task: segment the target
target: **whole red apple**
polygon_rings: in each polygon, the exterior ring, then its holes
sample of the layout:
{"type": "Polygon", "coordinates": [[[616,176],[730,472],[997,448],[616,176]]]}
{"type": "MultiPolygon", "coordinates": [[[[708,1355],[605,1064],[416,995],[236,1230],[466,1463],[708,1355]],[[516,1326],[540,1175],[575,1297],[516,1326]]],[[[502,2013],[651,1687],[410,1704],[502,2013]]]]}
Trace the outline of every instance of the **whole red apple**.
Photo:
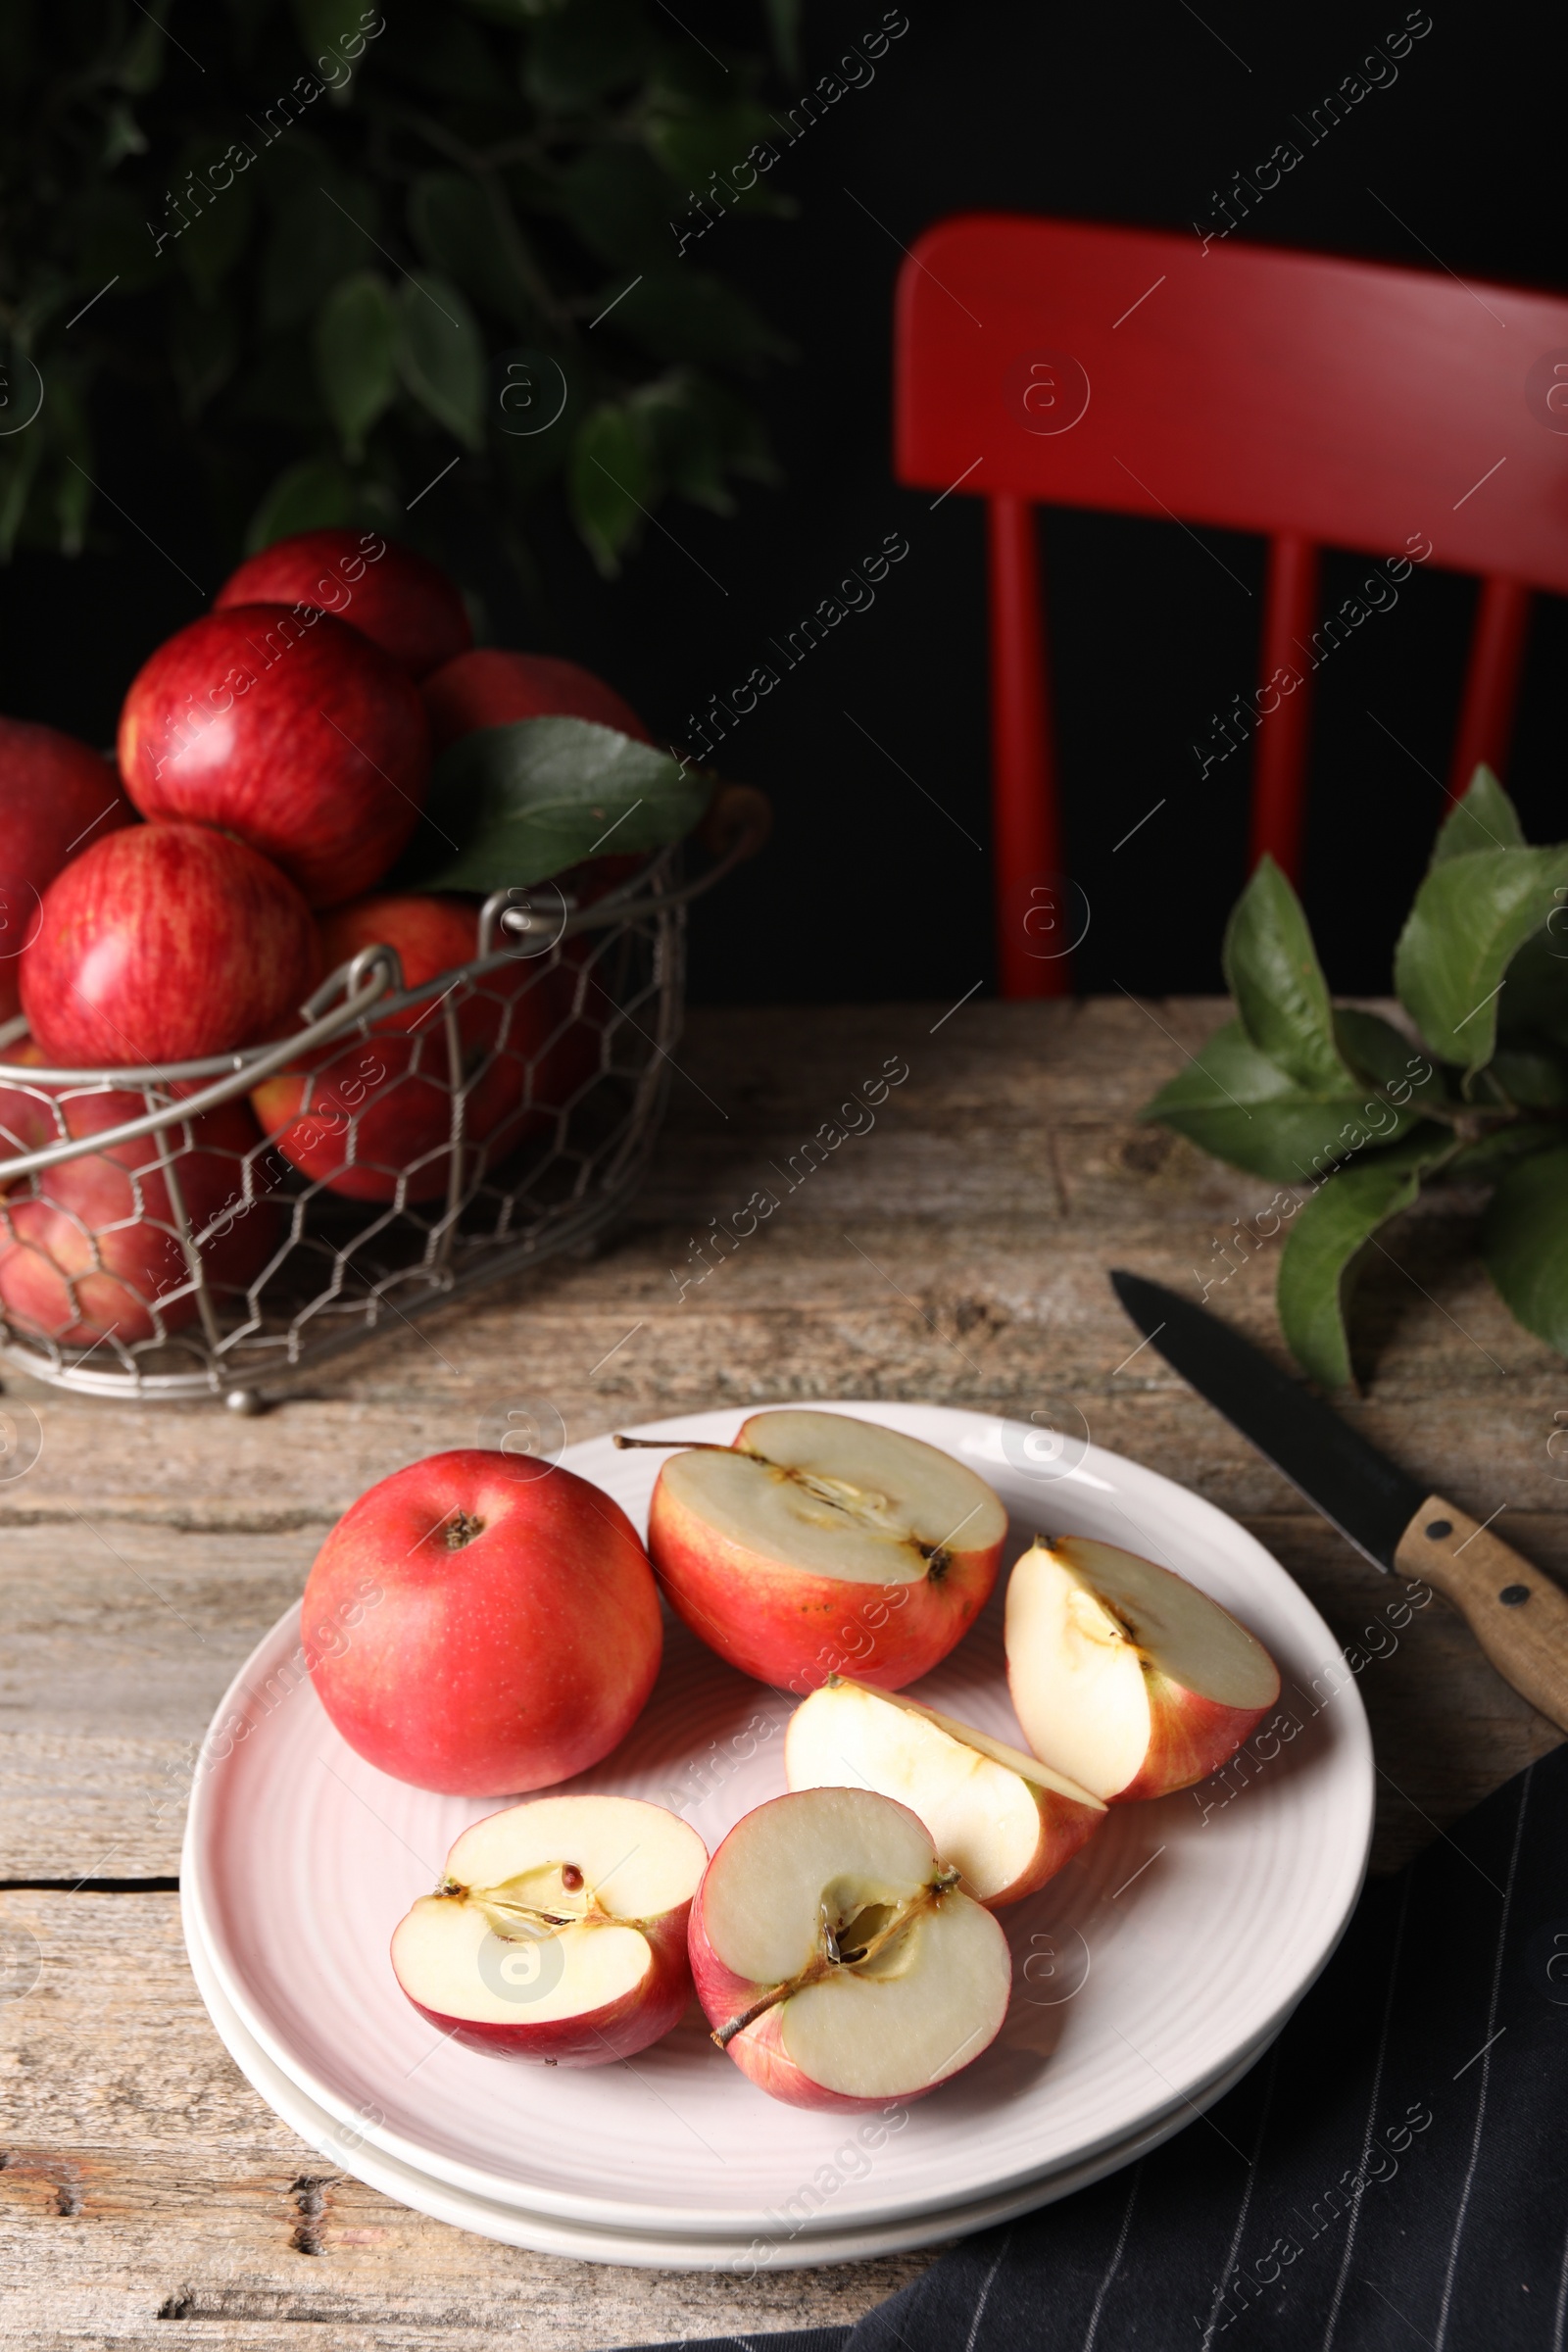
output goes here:
{"type": "Polygon", "coordinates": [[[652,1568],[630,1521],[610,1496],[570,1471],[498,1451],[471,1449],[436,1454],[381,1481],[354,1504],[329,1534],[310,1572],[303,1603],[302,1638],[318,1694],[337,1730],[362,1757],[399,1780],[441,1792],[480,1796],[521,1793],[552,1786],[597,1763],[625,1737],[651,1692],[662,1655],[662,1619],[652,1568]],[[378,1597],[366,1606],[367,1578],[378,1597]]]}
{"type": "Polygon", "coordinates": [[[389,656],[347,622],[306,609],[257,603],[213,612],[184,628],[155,652],[132,682],[120,722],[119,760],[130,799],[148,818],[191,821],[224,829],[270,858],[290,876],[313,906],[331,906],[363,893],[382,875],[409,839],[422,804],[429,764],[428,731],[417,688],[389,656]]]}
{"type": "MultiPolygon", "coordinates": [[[[7,1187],[0,1212],[0,1308],[11,1325],[67,1347],[88,1347],[114,1336],[124,1346],[187,1326],[200,1311],[166,1171],[174,1167],[181,1201],[207,1283],[220,1298],[241,1294],[267,1264],[280,1237],[279,1211],[265,1197],[267,1174],[255,1166],[259,1135],[245,1104],[236,1101],[195,1119],[49,1167],[7,1187]]],[[[95,1093],[15,1084],[0,1089],[0,1158],[106,1131],[144,1112],[143,1097],[119,1090],[95,1093]]]]}
{"type": "Polygon", "coordinates": [[[460,654],[424,680],[421,688],[436,752],[470,732],[524,719],[555,715],[574,716],[609,726],[645,743],[653,741],[640,717],[612,688],[578,664],[560,658],[495,649],[475,649],[460,654]]]}
{"type": "Polygon", "coordinates": [[[34,1039],[49,1061],[64,1066],[116,1066],[198,1058],[280,1034],[316,982],[317,940],[307,906],[286,876],[246,844],[198,824],[151,824],[119,830],[73,860],[44,893],[38,931],[22,957],[21,997],[34,1039]]]}
{"type": "Polygon", "coordinates": [[[302,604],[336,615],[375,643],[416,680],[471,646],[471,627],[458,588],[438,566],[408,547],[369,531],[323,527],[282,538],[243,563],[214,598],[215,611],[254,603],[302,604]]]}
{"type": "Polygon", "coordinates": [[[36,929],[42,892],[77,850],[135,820],[111,763],[74,738],[41,724],[0,717],[0,1020],[12,1018],[20,1008],[18,957],[36,929]]]}
{"type": "MultiPolygon", "coordinates": [[[[447,1192],[452,1160],[453,1113],[450,1050],[443,1000],[435,1000],[376,1018],[368,1038],[357,1035],[316,1058],[308,1069],[296,1066],[261,1083],[251,1101],[264,1130],[301,1172],[347,1198],[375,1200],[406,1200],[419,1202],[447,1192]]],[[[544,1125],[585,1073],[589,1047],[582,1026],[572,1021],[568,977],[557,968],[507,965],[452,999],[464,1073],[469,1082],[459,1146],[489,1143],[492,1165],[544,1125]]],[[[387,944],[398,950],[407,986],[416,989],[473,959],[477,947],[477,915],[471,904],[450,899],[387,893],[333,911],[318,923],[322,970],[332,971],[369,945],[387,944]]]]}

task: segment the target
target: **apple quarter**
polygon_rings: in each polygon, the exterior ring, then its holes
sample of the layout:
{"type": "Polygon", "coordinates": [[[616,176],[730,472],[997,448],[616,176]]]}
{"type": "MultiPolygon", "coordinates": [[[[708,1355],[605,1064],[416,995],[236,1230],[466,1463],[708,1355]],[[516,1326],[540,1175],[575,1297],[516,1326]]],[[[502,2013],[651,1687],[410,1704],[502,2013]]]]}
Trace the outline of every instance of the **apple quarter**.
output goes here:
{"type": "Polygon", "coordinates": [[[1104,1802],[1034,1757],[904,1695],[877,1691],[847,1678],[832,1677],[793,1713],[785,1739],[786,1774],[792,1790],[830,1787],[864,1787],[907,1806],[927,1828],[941,1860],[958,1867],[962,1890],[989,1907],[1002,1907],[1037,1890],[1080,1850],[1105,1818],[1104,1802]]]}

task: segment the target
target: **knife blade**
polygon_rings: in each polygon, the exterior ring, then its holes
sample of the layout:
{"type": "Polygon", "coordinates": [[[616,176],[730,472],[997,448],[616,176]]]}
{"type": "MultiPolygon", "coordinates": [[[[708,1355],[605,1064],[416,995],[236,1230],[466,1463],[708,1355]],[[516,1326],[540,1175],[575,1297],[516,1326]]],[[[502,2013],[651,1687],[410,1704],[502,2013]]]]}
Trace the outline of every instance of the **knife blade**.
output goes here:
{"type": "Polygon", "coordinates": [[[1301,1382],[1281,1370],[1257,1347],[1212,1313],[1157,1284],[1119,1268],[1109,1274],[1113,1290],[1132,1322],[1166,1362],[1240,1432],[1379,1570],[1431,1585],[1461,1610],[1489,1658],[1520,1693],[1560,1728],[1568,1731],[1568,1595],[1493,1532],[1396,1466],[1301,1382]]]}

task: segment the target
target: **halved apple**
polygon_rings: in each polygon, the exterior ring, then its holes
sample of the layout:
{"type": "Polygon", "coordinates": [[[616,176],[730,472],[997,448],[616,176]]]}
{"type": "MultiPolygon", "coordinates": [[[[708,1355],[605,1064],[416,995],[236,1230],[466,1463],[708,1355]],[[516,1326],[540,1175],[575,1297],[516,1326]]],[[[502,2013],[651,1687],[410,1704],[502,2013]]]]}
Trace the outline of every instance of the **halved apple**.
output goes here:
{"type": "Polygon", "coordinates": [[[1014,1565],[1006,1592],[1005,1642],[1009,1687],[1021,1727],[1037,1755],[1108,1802],[1156,1797],[1192,1786],[1225,1763],[1280,1695],[1279,1672],[1262,1644],[1225,1609],[1176,1573],[1102,1541],[1073,1537],[1037,1543],[1014,1565]]]}
{"type": "Polygon", "coordinates": [[[535,1799],[508,1808],[470,1827],[453,1845],[440,1890],[417,1899],[392,1936],[391,1960],[401,1989],[434,2026],[472,2048],[531,2061],[586,2068],[625,2058],[656,2042],[677,2023],[692,1995],[686,1939],[689,1908],[709,1857],[702,1839],[685,1822],[662,1807],[628,1797],[578,1795],[535,1799]]]}
{"type": "Polygon", "coordinates": [[[991,2043],[1006,2015],[1011,1956],[995,1917],[960,1891],[956,1868],[940,1863],[927,1829],[905,1806],[863,1789],[820,1788],[773,1798],[744,1817],[722,1841],[704,1877],[690,1918],[692,1972],[716,2043],[767,2093],[793,2106],[849,2111],[920,2097],[973,2061],[991,2043]]]}
{"type": "Polygon", "coordinates": [[[842,1668],[880,1688],[895,1689],[930,1670],[961,1638],[993,1590],[1006,1526],[1004,1507],[984,1480],[956,1458],[911,1437],[844,1414],[782,1408],[751,1416],[730,1446],[701,1446],[676,1453],[661,1470],[650,1509],[649,1550],[670,1603],[699,1637],[744,1673],[804,1695],[842,1668]]]}
{"type": "Polygon", "coordinates": [[[786,1731],[785,1772],[791,1790],[837,1787],[864,1787],[906,1805],[925,1825],[943,1861],[958,1867],[962,1890],[992,1909],[1020,1899],[1040,1887],[1079,1850],[1106,1816],[1102,1799],[1020,1750],[905,1696],[881,1692],[835,1675],[796,1710],[786,1731]]]}

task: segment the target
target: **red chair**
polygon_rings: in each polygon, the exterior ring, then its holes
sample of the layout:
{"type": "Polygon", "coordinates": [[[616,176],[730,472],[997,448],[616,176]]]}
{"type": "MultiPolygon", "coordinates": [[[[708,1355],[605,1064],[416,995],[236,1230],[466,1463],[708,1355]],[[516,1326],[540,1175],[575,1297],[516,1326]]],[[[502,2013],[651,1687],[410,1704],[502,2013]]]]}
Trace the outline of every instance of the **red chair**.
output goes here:
{"type": "Polygon", "coordinates": [[[1068,993],[1067,957],[1041,958],[1030,886],[1062,869],[1035,503],[1113,510],[1268,536],[1250,849],[1298,874],[1303,829],[1311,671],[1303,656],[1318,623],[1319,549],[1326,545],[1393,560],[1431,542],[1419,560],[1483,575],[1451,775],[1460,790],[1481,759],[1500,769],[1510,737],[1533,589],[1568,592],[1568,300],[1441,274],[1183,235],[979,214],[944,221],[921,236],[898,276],[895,341],[895,467],[906,485],[987,500],[991,608],[995,868],[1001,988],[1009,999],[1068,993]],[[1262,692],[1282,667],[1300,676],[1298,689],[1262,692]]]}

